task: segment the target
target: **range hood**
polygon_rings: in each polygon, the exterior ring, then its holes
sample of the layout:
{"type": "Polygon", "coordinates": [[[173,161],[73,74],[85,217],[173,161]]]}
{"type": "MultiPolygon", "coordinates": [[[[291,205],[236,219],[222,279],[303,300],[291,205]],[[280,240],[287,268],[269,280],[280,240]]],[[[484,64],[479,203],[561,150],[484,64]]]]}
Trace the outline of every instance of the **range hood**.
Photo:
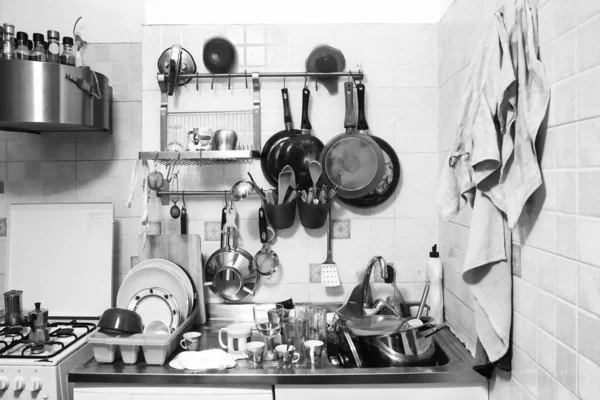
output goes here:
{"type": "Polygon", "coordinates": [[[0,130],[40,133],[47,131],[107,131],[111,129],[111,109],[112,91],[107,77],[88,68],[81,68],[53,63],[24,60],[0,60],[0,130]],[[90,84],[93,89],[93,94],[80,88],[75,80],[80,80],[84,88],[90,84]]]}

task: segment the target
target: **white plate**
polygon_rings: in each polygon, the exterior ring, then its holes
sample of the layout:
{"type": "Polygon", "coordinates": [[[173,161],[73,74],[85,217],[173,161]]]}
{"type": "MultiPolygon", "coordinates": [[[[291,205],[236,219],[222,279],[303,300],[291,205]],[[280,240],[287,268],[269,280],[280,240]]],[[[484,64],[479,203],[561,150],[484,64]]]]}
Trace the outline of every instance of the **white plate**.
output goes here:
{"type": "Polygon", "coordinates": [[[155,287],[159,287],[168,291],[173,295],[179,306],[180,315],[182,322],[188,316],[191,305],[190,297],[187,291],[185,282],[171,269],[164,265],[173,264],[168,261],[160,259],[151,259],[142,262],[135,267],[128,273],[120,287],[117,295],[116,304],[118,308],[127,308],[134,295],[144,289],[155,287]]]}
{"type": "Polygon", "coordinates": [[[180,311],[176,300],[170,292],[158,287],[154,287],[142,290],[134,295],[130,301],[127,308],[138,313],[141,316],[144,327],[152,321],[156,320],[163,321],[172,333],[179,326],[180,320],[180,311]]]}

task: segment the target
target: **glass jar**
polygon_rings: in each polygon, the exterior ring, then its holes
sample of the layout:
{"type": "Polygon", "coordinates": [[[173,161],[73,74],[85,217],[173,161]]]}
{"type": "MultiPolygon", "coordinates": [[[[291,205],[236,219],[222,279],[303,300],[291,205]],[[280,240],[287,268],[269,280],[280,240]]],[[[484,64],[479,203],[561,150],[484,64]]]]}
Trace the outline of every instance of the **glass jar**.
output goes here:
{"type": "Polygon", "coordinates": [[[30,54],[30,60],[45,62],[47,61],[46,54],[44,47],[44,35],[39,33],[34,33],[33,36],[34,47],[30,54]]]}
{"type": "Polygon", "coordinates": [[[48,62],[56,63],[60,63],[60,35],[58,31],[48,30],[47,33],[48,42],[47,57],[48,62]]]}
{"type": "Polygon", "coordinates": [[[27,46],[28,40],[29,42],[27,33],[23,32],[17,32],[17,37],[15,55],[16,59],[20,59],[29,60],[30,56],[30,51],[27,46]]]}
{"type": "Polygon", "coordinates": [[[69,37],[63,37],[63,51],[60,57],[60,63],[67,65],[75,66],[76,61],[76,57],[72,47],[74,43],[73,38],[69,37]]]}
{"type": "Polygon", "coordinates": [[[14,34],[15,34],[14,29],[14,25],[9,24],[5,23],[4,26],[4,34],[2,48],[2,58],[7,59],[15,59],[15,52],[16,46],[14,34]]]}

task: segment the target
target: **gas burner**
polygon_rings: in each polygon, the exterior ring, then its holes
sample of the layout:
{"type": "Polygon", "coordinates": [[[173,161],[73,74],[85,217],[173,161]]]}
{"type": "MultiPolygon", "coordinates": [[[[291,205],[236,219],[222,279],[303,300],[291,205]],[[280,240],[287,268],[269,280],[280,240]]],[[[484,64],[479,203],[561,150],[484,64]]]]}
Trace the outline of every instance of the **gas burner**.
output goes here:
{"type": "Polygon", "coordinates": [[[54,332],[53,332],[52,336],[63,337],[70,336],[73,334],[74,330],[73,328],[61,328],[54,332]]]}
{"type": "Polygon", "coordinates": [[[10,327],[6,329],[7,330],[2,333],[6,336],[15,336],[22,335],[23,329],[23,327],[17,326],[15,327],[10,327]]]}
{"type": "MultiPolygon", "coordinates": [[[[44,343],[35,343],[30,345],[30,350],[32,354],[40,354],[44,352],[45,347],[44,343]]],[[[24,351],[26,350],[25,348],[24,351]]]]}

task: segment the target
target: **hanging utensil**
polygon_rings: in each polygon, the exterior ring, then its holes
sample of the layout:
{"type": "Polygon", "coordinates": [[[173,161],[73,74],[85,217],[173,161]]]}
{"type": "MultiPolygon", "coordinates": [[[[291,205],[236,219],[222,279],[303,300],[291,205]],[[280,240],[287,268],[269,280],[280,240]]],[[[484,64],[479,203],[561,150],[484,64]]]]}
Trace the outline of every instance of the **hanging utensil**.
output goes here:
{"type": "MultiPolygon", "coordinates": [[[[175,219],[179,218],[181,214],[181,210],[180,209],[177,205],[177,203],[179,199],[173,199],[173,205],[170,209],[170,214],[173,219],[175,219]]],[[[178,172],[174,173],[173,177],[176,181],[176,189],[177,193],[179,191],[178,180],[178,172]]]]}
{"type": "Polygon", "coordinates": [[[281,90],[283,102],[284,119],[285,129],[278,132],[273,135],[268,139],[263,148],[261,154],[261,168],[264,175],[267,180],[273,187],[277,187],[278,176],[284,165],[279,163],[279,154],[284,143],[289,139],[301,133],[301,131],[297,129],[293,129],[293,125],[289,102],[288,90],[285,87],[281,90]]]}
{"type": "Polygon", "coordinates": [[[344,122],[345,132],[338,135],[328,142],[323,151],[320,158],[324,169],[323,177],[328,186],[338,185],[338,196],[342,198],[359,198],[369,193],[378,185],[385,170],[384,156],[379,145],[371,137],[367,135],[368,127],[364,114],[364,86],[357,85],[359,108],[359,112],[357,128],[359,134],[353,134],[353,82],[345,82],[344,86],[346,111],[344,122]]]}
{"type": "MultiPolygon", "coordinates": [[[[399,160],[395,150],[387,141],[376,136],[371,135],[370,137],[375,140],[382,150],[384,157],[384,173],[376,187],[370,192],[364,196],[356,199],[344,198],[339,198],[346,204],[360,208],[369,208],[377,206],[384,203],[394,194],[399,184],[401,168],[399,160]]],[[[364,97],[364,84],[361,83],[357,85],[357,92],[364,97]]],[[[359,112],[361,104],[359,101],[359,112]]],[[[364,101],[362,107],[364,110],[364,101]]]]}
{"type": "Polygon", "coordinates": [[[255,255],[252,262],[253,270],[255,270],[261,275],[269,279],[276,271],[280,264],[278,256],[270,247],[271,242],[275,237],[275,231],[268,226],[267,218],[262,205],[259,210],[259,234],[261,242],[263,245],[261,249],[255,255]],[[269,239],[269,233],[271,237],[269,239]]]}
{"type": "Polygon", "coordinates": [[[278,200],[277,204],[283,204],[286,196],[287,191],[290,186],[291,179],[294,173],[292,169],[288,164],[282,170],[279,175],[278,182],[278,200]]]}
{"type": "Polygon", "coordinates": [[[302,113],[302,123],[301,127],[302,133],[293,137],[283,143],[278,159],[279,165],[290,165],[295,174],[297,182],[297,189],[305,189],[310,187],[311,183],[309,172],[309,165],[311,161],[318,160],[324,145],[317,137],[311,135],[312,126],[309,120],[308,114],[308,110],[310,95],[310,91],[306,86],[303,90],[302,113]]]}
{"type": "Polygon", "coordinates": [[[254,187],[252,183],[244,180],[240,180],[233,185],[231,189],[231,196],[234,201],[239,201],[244,199],[248,197],[252,191],[254,187]]]}
{"type": "Polygon", "coordinates": [[[188,217],[185,202],[185,191],[183,191],[182,194],[182,204],[180,220],[181,232],[182,236],[188,233],[188,217]]]}
{"type": "Polygon", "coordinates": [[[331,203],[330,202],[329,211],[328,219],[327,236],[327,255],[326,260],[322,263],[321,268],[321,283],[328,287],[336,287],[340,285],[339,275],[338,271],[337,266],[333,260],[332,253],[332,228],[333,226],[331,212],[331,203]]]}
{"type": "Polygon", "coordinates": [[[320,162],[316,161],[311,161],[309,165],[309,172],[313,185],[312,189],[313,193],[313,203],[318,204],[319,202],[319,195],[317,191],[317,184],[321,176],[322,172],[322,166],[320,162]]]}

